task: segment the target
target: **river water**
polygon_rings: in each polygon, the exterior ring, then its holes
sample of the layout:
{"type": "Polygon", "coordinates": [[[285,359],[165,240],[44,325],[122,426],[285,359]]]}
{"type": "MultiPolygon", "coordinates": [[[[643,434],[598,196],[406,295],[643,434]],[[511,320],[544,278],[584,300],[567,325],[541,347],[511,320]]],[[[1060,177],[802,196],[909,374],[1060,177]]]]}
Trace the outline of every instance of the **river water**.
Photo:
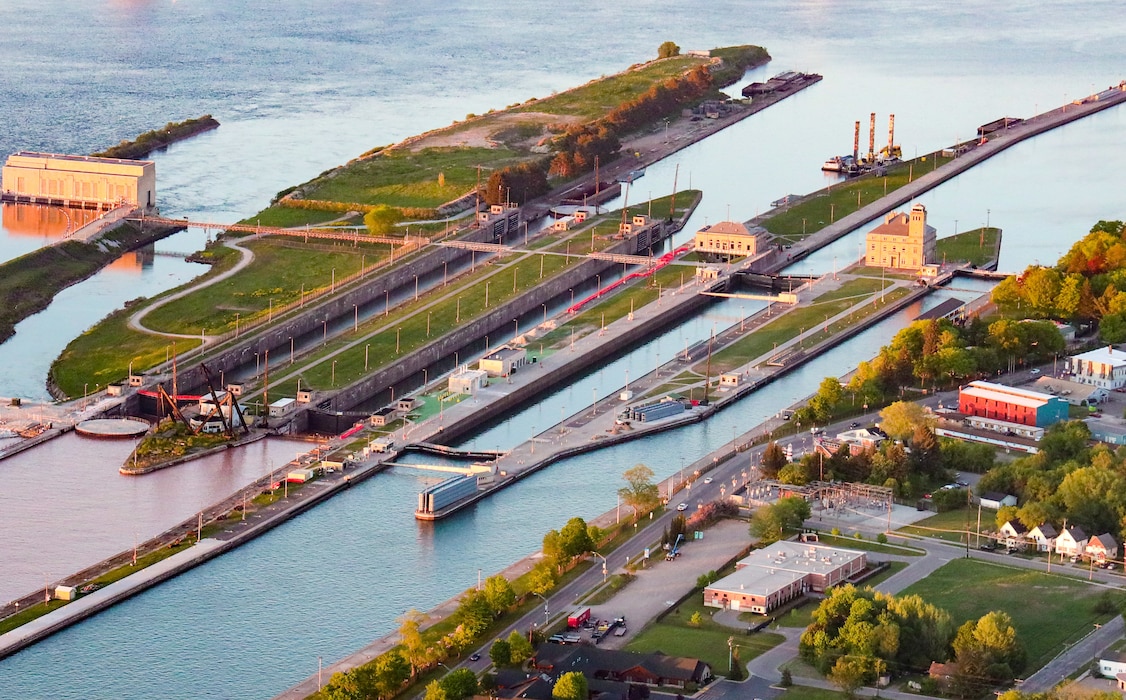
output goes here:
{"type": "MultiPolygon", "coordinates": [[[[680,184],[706,189],[705,200],[688,228],[723,218],[749,218],[783,195],[823,186],[819,165],[828,156],[851,149],[852,122],[875,110],[881,131],[889,112],[897,113],[897,137],[907,155],[947,145],[998,116],[1022,116],[1121,80],[1126,30],[1113,1],[1002,8],[982,1],[923,8],[906,0],[849,4],[727,1],[672,7],[653,2],[553,8],[547,23],[540,4],[520,0],[435,6],[293,2],[283,11],[263,2],[120,0],[99,5],[14,0],[0,5],[1,113],[7,115],[0,148],[88,152],[166,122],[212,112],[224,126],[158,155],[158,201],[166,213],[227,221],[253,214],[273,193],[375,146],[479,112],[582,82],[648,56],[668,37],[689,49],[750,41],[768,46],[776,60],[757,75],[793,68],[825,73],[820,84],[651,168],[634,190],[670,191],[675,163],[680,163],[680,184]],[[68,53],[60,53],[57,34],[41,27],[66,28],[68,53]],[[617,33],[575,31],[576,27],[629,27],[617,33]]],[[[316,656],[335,659],[390,629],[403,609],[428,607],[536,548],[542,532],[576,514],[590,517],[609,508],[623,469],[645,460],[663,477],[814,389],[822,376],[846,372],[912,316],[905,311],[706,423],[561,463],[436,527],[419,527],[410,516],[416,491],[429,477],[393,472],[371,480],[242,548],[0,663],[0,697],[266,697],[316,670],[316,656]]],[[[1112,187],[1126,152],[1121,107],[1022,144],[924,198],[939,235],[979,225],[986,217],[1006,231],[1002,270],[1053,258],[1100,218],[1122,218],[1122,194],[1112,187]]],[[[17,337],[0,348],[0,393],[39,397],[46,364],[74,334],[126,299],[152,293],[198,272],[175,258],[157,256],[133,278],[103,272],[19,327],[17,337]],[[34,341],[16,353],[20,334],[34,341]]],[[[627,369],[640,373],[657,364],[654,342],[479,437],[484,448],[522,439],[565,406],[586,403],[593,387],[609,394],[627,369]]],[[[660,339],[663,357],[742,313],[726,301],[660,339]]],[[[68,455],[105,468],[121,463],[118,447],[94,446],[68,455]]],[[[856,256],[856,243],[846,240],[805,265],[819,270],[856,256]]],[[[165,242],[163,250],[188,251],[202,243],[202,232],[188,232],[165,242]]],[[[23,539],[0,543],[2,562],[33,544],[23,539]]],[[[4,484],[4,494],[33,503],[33,498],[4,484]]],[[[128,508],[107,503],[107,515],[120,517],[128,508]]]]}

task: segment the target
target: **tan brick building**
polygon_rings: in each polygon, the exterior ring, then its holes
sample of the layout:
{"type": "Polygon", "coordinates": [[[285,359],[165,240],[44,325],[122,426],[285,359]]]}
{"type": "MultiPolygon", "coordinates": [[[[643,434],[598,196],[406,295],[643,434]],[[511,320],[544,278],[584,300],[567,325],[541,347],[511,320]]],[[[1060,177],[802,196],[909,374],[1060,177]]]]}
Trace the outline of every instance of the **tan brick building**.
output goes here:
{"type": "Polygon", "coordinates": [[[892,212],[885,217],[884,223],[867,233],[865,264],[872,267],[881,267],[904,270],[922,271],[925,265],[935,262],[936,238],[936,230],[926,223],[927,213],[923,204],[915,204],[908,213],[892,212]]]}
{"type": "Polygon", "coordinates": [[[697,232],[695,238],[695,252],[716,254],[724,256],[752,256],[759,252],[760,237],[753,233],[743,223],[728,221],[723,221],[704,227],[697,232]]]}
{"type": "Polygon", "coordinates": [[[5,194],[71,203],[116,206],[124,203],[150,208],[155,206],[156,190],[155,162],[29,152],[19,152],[8,157],[2,171],[2,188],[5,194]]]}

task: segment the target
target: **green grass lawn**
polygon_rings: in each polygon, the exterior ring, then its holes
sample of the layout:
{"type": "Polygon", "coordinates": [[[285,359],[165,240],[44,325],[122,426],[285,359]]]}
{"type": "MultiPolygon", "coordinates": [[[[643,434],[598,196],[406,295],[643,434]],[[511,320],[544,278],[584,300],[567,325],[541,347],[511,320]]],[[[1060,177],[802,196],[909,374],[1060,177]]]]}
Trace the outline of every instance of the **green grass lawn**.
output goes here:
{"type": "Polygon", "coordinates": [[[288,207],[276,205],[268,207],[254,216],[239,222],[243,224],[279,227],[292,227],[308,225],[314,225],[338,219],[345,215],[341,212],[321,211],[288,207]]]}
{"type": "Polygon", "coordinates": [[[163,332],[193,334],[205,329],[211,335],[235,330],[236,315],[242,325],[261,315],[269,315],[271,307],[276,310],[316,290],[331,288],[334,279],[338,282],[359,271],[361,264],[368,265],[374,264],[387,255],[386,246],[381,252],[373,245],[362,248],[346,246],[311,248],[298,242],[269,238],[243,244],[255,254],[254,262],[238,274],[165,305],[148,314],[144,320],[146,327],[163,332]]]}
{"type": "MultiPolygon", "coordinates": [[[[433,301],[425,297],[407,303],[388,317],[376,317],[360,325],[359,334],[349,334],[329,343],[319,352],[313,355],[301,374],[302,386],[325,389],[343,386],[365,375],[365,349],[367,345],[369,371],[394,361],[448,332],[541,283],[569,265],[570,261],[564,257],[529,254],[500,269],[491,266],[480,268],[461,289],[422,312],[420,307],[433,301]],[[328,361],[319,359],[379,327],[393,324],[363,339],[364,343],[328,361]],[[486,308],[486,287],[488,304],[486,308]]],[[[295,395],[297,382],[295,378],[271,386],[272,392],[284,396],[295,395]]],[[[502,332],[490,339],[490,345],[495,347],[511,339],[517,330],[514,323],[511,331],[502,332]]]]}
{"type": "Polygon", "coordinates": [[[705,58],[689,56],[679,56],[668,59],[652,61],[639,67],[629,69],[621,73],[593,80],[584,85],[541,99],[526,103],[514,111],[521,112],[545,112],[553,114],[583,117],[588,120],[599,118],[618,106],[635,98],[647,91],[653,85],[683,74],[693,67],[708,62],[705,58]]]}
{"type": "MultiPolygon", "coordinates": [[[[976,508],[965,507],[931,516],[912,525],[901,528],[897,531],[907,534],[926,536],[953,542],[965,543],[965,531],[976,533],[978,512],[976,508]]],[[[997,528],[995,520],[997,511],[982,508],[981,515],[981,531],[995,531],[997,528]]],[[[976,538],[971,542],[971,546],[977,546],[976,538]]]]}
{"type": "Polygon", "coordinates": [[[1019,638],[1028,652],[1029,668],[1038,668],[1066,645],[1091,632],[1093,623],[1105,621],[1110,615],[1097,615],[1093,609],[1102,589],[1075,579],[969,559],[955,559],[937,570],[925,579],[905,589],[902,594],[918,594],[929,602],[949,611],[956,626],[992,611],[1004,611],[1012,617],[1019,638]]]}
{"type": "Polygon", "coordinates": [[[949,263],[966,262],[979,266],[996,259],[1000,233],[1000,229],[992,227],[987,228],[982,227],[937,240],[936,257],[949,263]]]}
{"type": "Polygon", "coordinates": [[[717,674],[725,674],[728,669],[728,638],[735,635],[740,645],[740,660],[745,662],[773,648],[783,641],[783,636],[772,633],[758,633],[748,636],[742,635],[736,630],[716,623],[710,616],[717,610],[704,607],[698,596],[694,596],[661,620],[648,626],[627,645],[626,650],[644,652],[660,651],[672,655],[698,658],[710,664],[717,674]],[[703,619],[699,627],[690,626],[689,622],[694,612],[700,612],[703,619]]]}
{"type": "Polygon", "coordinates": [[[820,542],[827,545],[890,554],[909,556],[922,556],[926,554],[925,550],[912,547],[895,545],[891,543],[885,544],[870,540],[864,539],[859,540],[852,537],[839,536],[823,533],[818,533],[820,542]]]}
{"type": "Polygon", "coordinates": [[[845,693],[837,691],[798,685],[793,685],[784,692],[781,696],[781,700],[841,700],[848,697],[845,693]]]}
{"type": "Polygon", "coordinates": [[[318,178],[305,187],[305,199],[368,204],[385,204],[390,206],[432,208],[472,191],[477,183],[479,165],[493,169],[524,160],[525,156],[519,152],[503,148],[444,147],[423,149],[416,152],[405,149],[388,149],[367,159],[351,163],[330,177],[318,178]]]}
{"type": "Polygon", "coordinates": [[[811,195],[809,199],[771,217],[763,222],[763,226],[773,234],[791,241],[799,240],[848,215],[905,185],[917,177],[953,159],[934,154],[928,154],[912,161],[908,161],[888,169],[887,176],[882,178],[862,177],[846,181],[811,195]]]}

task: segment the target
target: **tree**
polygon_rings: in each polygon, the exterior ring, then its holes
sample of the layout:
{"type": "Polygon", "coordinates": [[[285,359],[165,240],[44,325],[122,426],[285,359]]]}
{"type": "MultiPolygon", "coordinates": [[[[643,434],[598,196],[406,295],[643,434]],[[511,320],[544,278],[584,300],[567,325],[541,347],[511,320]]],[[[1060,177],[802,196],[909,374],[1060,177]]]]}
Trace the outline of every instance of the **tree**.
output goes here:
{"type": "Polygon", "coordinates": [[[655,508],[660,503],[658,486],[653,482],[654,472],[648,467],[643,464],[638,464],[625,472],[623,476],[628,486],[619,489],[618,493],[624,503],[633,509],[635,519],[639,519],[645,513],[655,508]]]}
{"type": "Polygon", "coordinates": [[[760,469],[764,478],[771,479],[777,478],[779,471],[789,463],[784,450],[778,443],[772,441],[766,447],[763,453],[760,469]]]}
{"type": "Polygon", "coordinates": [[[364,222],[369,232],[373,235],[386,235],[393,232],[396,224],[403,220],[402,212],[396,208],[381,204],[373,207],[364,215],[364,222]]]}
{"type": "Polygon", "coordinates": [[[424,700],[449,700],[446,690],[438,680],[434,680],[427,684],[425,689],[424,700]]]}
{"type": "Polygon", "coordinates": [[[922,406],[913,402],[898,401],[886,407],[880,411],[881,427],[891,438],[904,440],[913,434],[916,426],[923,425],[933,428],[934,418],[930,417],[922,406]]]}
{"type": "Polygon", "coordinates": [[[510,649],[510,659],[513,664],[521,664],[528,659],[534,654],[534,648],[526,636],[515,630],[510,633],[507,639],[510,649]]]}
{"type": "Polygon", "coordinates": [[[813,418],[818,422],[826,423],[832,419],[833,412],[843,398],[843,392],[839,380],[834,377],[826,377],[822,381],[816,394],[809,400],[808,405],[813,414],[813,418]]]}
{"type": "Polygon", "coordinates": [[[764,544],[768,544],[779,540],[783,537],[785,529],[798,529],[811,514],[810,504],[802,498],[795,496],[779,499],[775,504],[758,508],[752,517],[750,527],[750,534],[764,544]]]}
{"type": "Polygon", "coordinates": [[[497,639],[490,647],[489,655],[491,660],[497,667],[509,666],[512,662],[511,647],[507,641],[502,639],[497,639]]]}
{"type": "Polygon", "coordinates": [[[990,683],[1010,682],[1015,674],[1023,669],[1026,662],[1026,653],[1018,639],[1010,617],[1005,612],[993,611],[975,621],[968,621],[960,627],[953,642],[957,669],[955,681],[963,691],[980,691],[983,679],[990,683]]]}
{"type": "Polygon", "coordinates": [[[594,548],[586,522],[580,517],[575,517],[570,519],[560,531],[560,539],[563,552],[567,557],[575,557],[590,551],[594,548]]]}
{"type": "Polygon", "coordinates": [[[361,678],[361,688],[365,693],[360,697],[367,697],[373,694],[379,698],[389,698],[395,695],[412,676],[412,669],[405,657],[399,651],[389,651],[376,659],[374,666],[362,666],[354,671],[371,667],[370,686],[365,678],[361,678]]]}
{"type": "Polygon", "coordinates": [[[529,576],[529,591],[535,594],[544,595],[555,586],[555,574],[554,567],[546,561],[542,561],[534,566],[529,576]]]}
{"type": "Polygon", "coordinates": [[[584,675],[579,672],[570,672],[562,674],[554,685],[552,693],[554,700],[588,700],[588,684],[584,675]]]}
{"type": "Polygon", "coordinates": [[[483,593],[495,616],[500,616],[515,604],[516,595],[508,579],[499,574],[485,579],[483,593]]]}
{"type": "Polygon", "coordinates": [[[410,667],[410,678],[430,662],[430,653],[426,643],[421,634],[421,625],[426,619],[425,615],[416,610],[412,609],[399,619],[401,623],[399,630],[402,645],[406,653],[406,660],[410,667]]]}
{"type": "Polygon", "coordinates": [[[446,694],[445,700],[463,700],[476,694],[478,690],[478,684],[476,675],[472,670],[464,668],[454,670],[443,677],[440,682],[446,694]]]}
{"type": "Polygon", "coordinates": [[[857,689],[862,686],[869,673],[869,665],[866,659],[850,655],[838,658],[829,674],[829,680],[839,687],[847,696],[852,697],[857,689]]]}
{"type": "Polygon", "coordinates": [[[680,55],[681,47],[672,41],[665,41],[658,47],[658,58],[661,59],[674,57],[680,55]]]}

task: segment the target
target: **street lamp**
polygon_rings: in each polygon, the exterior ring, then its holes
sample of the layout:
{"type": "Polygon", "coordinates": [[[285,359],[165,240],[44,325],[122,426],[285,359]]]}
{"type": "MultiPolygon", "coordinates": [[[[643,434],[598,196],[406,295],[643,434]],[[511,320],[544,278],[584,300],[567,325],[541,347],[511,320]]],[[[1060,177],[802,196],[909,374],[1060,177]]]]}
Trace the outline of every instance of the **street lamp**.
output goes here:
{"type": "Polygon", "coordinates": [[[534,596],[535,595],[544,601],[545,627],[545,629],[547,625],[549,620],[549,607],[547,598],[540,594],[532,592],[534,596]]]}
{"type": "Polygon", "coordinates": [[[365,345],[365,360],[364,369],[366,373],[369,367],[369,357],[370,343],[365,345]]]}
{"type": "Polygon", "coordinates": [[[606,558],[602,555],[596,552],[591,551],[591,554],[595,555],[601,559],[603,563],[602,571],[604,578],[604,583],[607,581],[608,571],[606,558]]]}
{"type": "Polygon", "coordinates": [[[332,386],[335,386],[335,371],[337,360],[333,360],[331,367],[331,382],[332,386]]]}

